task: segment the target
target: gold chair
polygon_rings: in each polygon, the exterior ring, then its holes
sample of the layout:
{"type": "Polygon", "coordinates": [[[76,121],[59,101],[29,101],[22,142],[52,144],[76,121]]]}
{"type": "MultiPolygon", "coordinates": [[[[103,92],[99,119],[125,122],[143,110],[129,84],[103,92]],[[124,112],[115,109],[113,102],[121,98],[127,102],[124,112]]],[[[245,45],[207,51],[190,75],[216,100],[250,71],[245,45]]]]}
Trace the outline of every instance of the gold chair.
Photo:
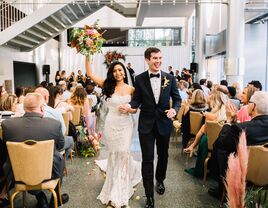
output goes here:
{"type": "Polygon", "coordinates": [[[222,125],[219,123],[215,121],[206,121],[206,133],[208,141],[208,154],[204,162],[204,170],[203,183],[205,184],[207,177],[207,168],[208,162],[211,156],[212,148],[213,150],[213,145],[216,140],[217,139],[220,132],[222,128],[222,125]]]}
{"type": "Polygon", "coordinates": [[[174,141],[177,142],[177,139],[180,132],[182,117],[183,114],[185,109],[185,105],[183,103],[180,108],[178,113],[177,114],[176,118],[173,122],[174,141]]]}
{"type": "MultiPolygon", "coordinates": [[[[15,191],[10,198],[11,208],[15,207],[14,206],[14,199],[17,194],[21,192],[32,190],[49,190],[52,194],[54,198],[54,208],[58,208],[57,195],[54,190],[58,183],[58,191],[60,196],[60,179],[51,179],[52,172],[53,158],[54,144],[54,140],[40,141],[29,140],[24,142],[7,142],[7,147],[10,160],[15,180],[15,191]]],[[[62,206],[62,201],[61,196],[60,199],[60,203],[62,206]]]]}
{"type": "Polygon", "coordinates": [[[190,134],[195,135],[197,134],[200,129],[202,125],[203,118],[203,114],[200,112],[198,112],[190,111],[190,134]]]}
{"type": "Polygon", "coordinates": [[[263,187],[268,185],[268,176],[267,172],[268,168],[268,147],[267,147],[264,145],[259,145],[257,146],[249,146],[248,149],[250,150],[249,153],[248,166],[248,170],[246,179],[254,184],[254,185],[261,186],[263,187]]]}
{"type": "Polygon", "coordinates": [[[62,113],[62,114],[64,121],[66,127],[65,136],[67,136],[69,132],[69,114],[67,111],[66,113],[62,113]]]}
{"type": "Polygon", "coordinates": [[[74,106],[74,110],[72,114],[72,122],[75,126],[79,126],[80,124],[81,109],[81,107],[79,106],[74,106]]]}
{"type": "Polygon", "coordinates": [[[0,139],[2,139],[2,129],[0,125],[0,139]]]}

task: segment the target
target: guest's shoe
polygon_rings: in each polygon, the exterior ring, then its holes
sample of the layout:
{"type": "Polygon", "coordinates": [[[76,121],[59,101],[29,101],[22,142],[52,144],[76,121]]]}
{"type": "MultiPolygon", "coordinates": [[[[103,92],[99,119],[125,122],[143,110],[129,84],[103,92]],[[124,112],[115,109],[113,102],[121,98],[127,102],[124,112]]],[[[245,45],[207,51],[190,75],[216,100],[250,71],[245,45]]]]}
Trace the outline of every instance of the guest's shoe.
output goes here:
{"type": "Polygon", "coordinates": [[[154,198],[152,197],[147,197],[146,204],[145,208],[154,208],[154,198]]]}
{"type": "Polygon", "coordinates": [[[9,200],[5,198],[6,199],[0,199],[0,206],[1,208],[5,208],[9,207],[10,203],[10,201],[9,200]]]}
{"type": "Polygon", "coordinates": [[[44,192],[40,192],[37,196],[36,194],[36,199],[38,200],[37,205],[38,208],[49,208],[49,206],[46,195],[45,196],[44,192]]]}
{"type": "MultiPolygon", "coordinates": [[[[61,195],[62,200],[62,204],[64,204],[68,202],[69,200],[69,195],[66,193],[65,193],[61,195]]],[[[49,207],[52,208],[54,208],[54,197],[52,196],[51,198],[49,207]]],[[[59,198],[58,197],[57,203],[58,201],[58,207],[61,206],[59,198]]]]}
{"type": "Polygon", "coordinates": [[[156,187],[156,191],[159,195],[163,195],[165,192],[165,186],[163,182],[157,182],[156,187]]]}

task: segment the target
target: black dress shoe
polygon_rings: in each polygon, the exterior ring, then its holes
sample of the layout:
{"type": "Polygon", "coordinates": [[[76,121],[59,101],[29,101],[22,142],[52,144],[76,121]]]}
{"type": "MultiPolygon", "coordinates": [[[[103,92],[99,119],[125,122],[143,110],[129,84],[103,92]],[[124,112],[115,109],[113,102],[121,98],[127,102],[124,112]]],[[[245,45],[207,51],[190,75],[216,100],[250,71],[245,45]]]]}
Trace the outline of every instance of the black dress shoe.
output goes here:
{"type": "Polygon", "coordinates": [[[147,197],[146,205],[145,208],[154,208],[154,198],[152,197],[147,197]]]}
{"type": "Polygon", "coordinates": [[[44,192],[39,193],[37,196],[36,194],[37,201],[38,199],[37,206],[39,208],[49,208],[49,206],[46,195],[45,196],[44,192]]]}
{"type": "MultiPolygon", "coordinates": [[[[69,200],[69,195],[66,193],[65,193],[61,195],[62,200],[62,204],[64,204],[68,202],[69,200]]],[[[52,196],[51,198],[49,207],[52,208],[54,208],[54,197],[52,196]]],[[[58,197],[57,203],[58,201],[58,207],[61,206],[59,198],[58,197]]]]}
{"type": "Polygon", "coordinates": [[[156,187],[156,192],[161,195],[163,195],[165,191],[165,187],[163,182],[157,182],[156,187]]]}

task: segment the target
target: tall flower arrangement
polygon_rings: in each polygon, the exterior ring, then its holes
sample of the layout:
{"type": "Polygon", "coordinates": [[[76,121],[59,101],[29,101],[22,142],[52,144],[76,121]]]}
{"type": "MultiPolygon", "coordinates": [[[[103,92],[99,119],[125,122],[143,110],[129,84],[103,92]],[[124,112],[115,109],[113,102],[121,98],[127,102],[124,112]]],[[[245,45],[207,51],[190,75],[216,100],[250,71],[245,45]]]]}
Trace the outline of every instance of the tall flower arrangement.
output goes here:
{"type": "Polygon", "coordinates": [[[248,154],[246,139],[245,133],[244,130],[240,136],[237,152],[237,157],[233,152],[230,156],[228,160],[228,169],[226,175],[226,179],[225,186],[227,191],[228,201],[228,206],[231,208],[244,208],[245,206],[246,188],[246,178],[248,162],[248,158],[249,152],[248,154]]]}
{"type": "Polygon", "coordinates": [[[96,21],[95,21],[93,25],[85,25],[84,28],[74,28],[71,32],[70,38],[71,46],[72,48],[76,48],[77,52],[77,53],[81,53],[83,55],[89,56],[94,54],[97,53],[101,53],[102,51],[101,49],[103,44],[105,40],[102,36],[104,32],[101,31],[101,29],[98,24],[98,20],[96,21]]]}
{"type": "Polygon", "coordinates": [[[125,55],[122,54],[122,52],[119,52],[115,50],[113,51],[108,51],[105,55],[105,59],[104,63],[106,66],[106,68],[110,68],[108,67],[115,61],[119,61],[120,59],[124,61],[125,61],[125,55]]]}

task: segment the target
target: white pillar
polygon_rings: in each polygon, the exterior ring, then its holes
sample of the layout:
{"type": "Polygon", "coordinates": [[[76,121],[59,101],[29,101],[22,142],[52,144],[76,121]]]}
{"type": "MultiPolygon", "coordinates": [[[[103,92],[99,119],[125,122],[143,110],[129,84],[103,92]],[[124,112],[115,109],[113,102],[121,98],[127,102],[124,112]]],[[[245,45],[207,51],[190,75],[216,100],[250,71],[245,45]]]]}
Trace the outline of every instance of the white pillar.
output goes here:
{"type": "Polygon", "coordinates": [[[226,57],[224,66],[225,70],[226,77],[229,84],[236,82],[239,83],[240,87],[243,87],[243,77],[245,69],[244,51],[245,33],[245,23],[244,14],[245,4],[245,0],[230,0],[228,7],[228,16],[226,49],[226,57]]]}
{"type": "Polygon", "coordinates": [[[198,67],[197,80],[198,82],[198,80],[206,77],[206,73],[205,56],[205,47],[206,27],[206,15],[205,17],[206,11],[206,3],[202,4],[202,1],[199,2],[201,3],[196,3],[196,8],[195,31],[195,62],[198,63],[198,67]]]}
{"type": "Polygon", "coordinates": [[[69,68],[67,62],[68,56],[67,58],[66,49],[68,47],[67,44],[67,30],[66,30],[62,32],[59,37],[59,70],[65,70],[66,72],[66,74],[70,74],[69,68]]]}

